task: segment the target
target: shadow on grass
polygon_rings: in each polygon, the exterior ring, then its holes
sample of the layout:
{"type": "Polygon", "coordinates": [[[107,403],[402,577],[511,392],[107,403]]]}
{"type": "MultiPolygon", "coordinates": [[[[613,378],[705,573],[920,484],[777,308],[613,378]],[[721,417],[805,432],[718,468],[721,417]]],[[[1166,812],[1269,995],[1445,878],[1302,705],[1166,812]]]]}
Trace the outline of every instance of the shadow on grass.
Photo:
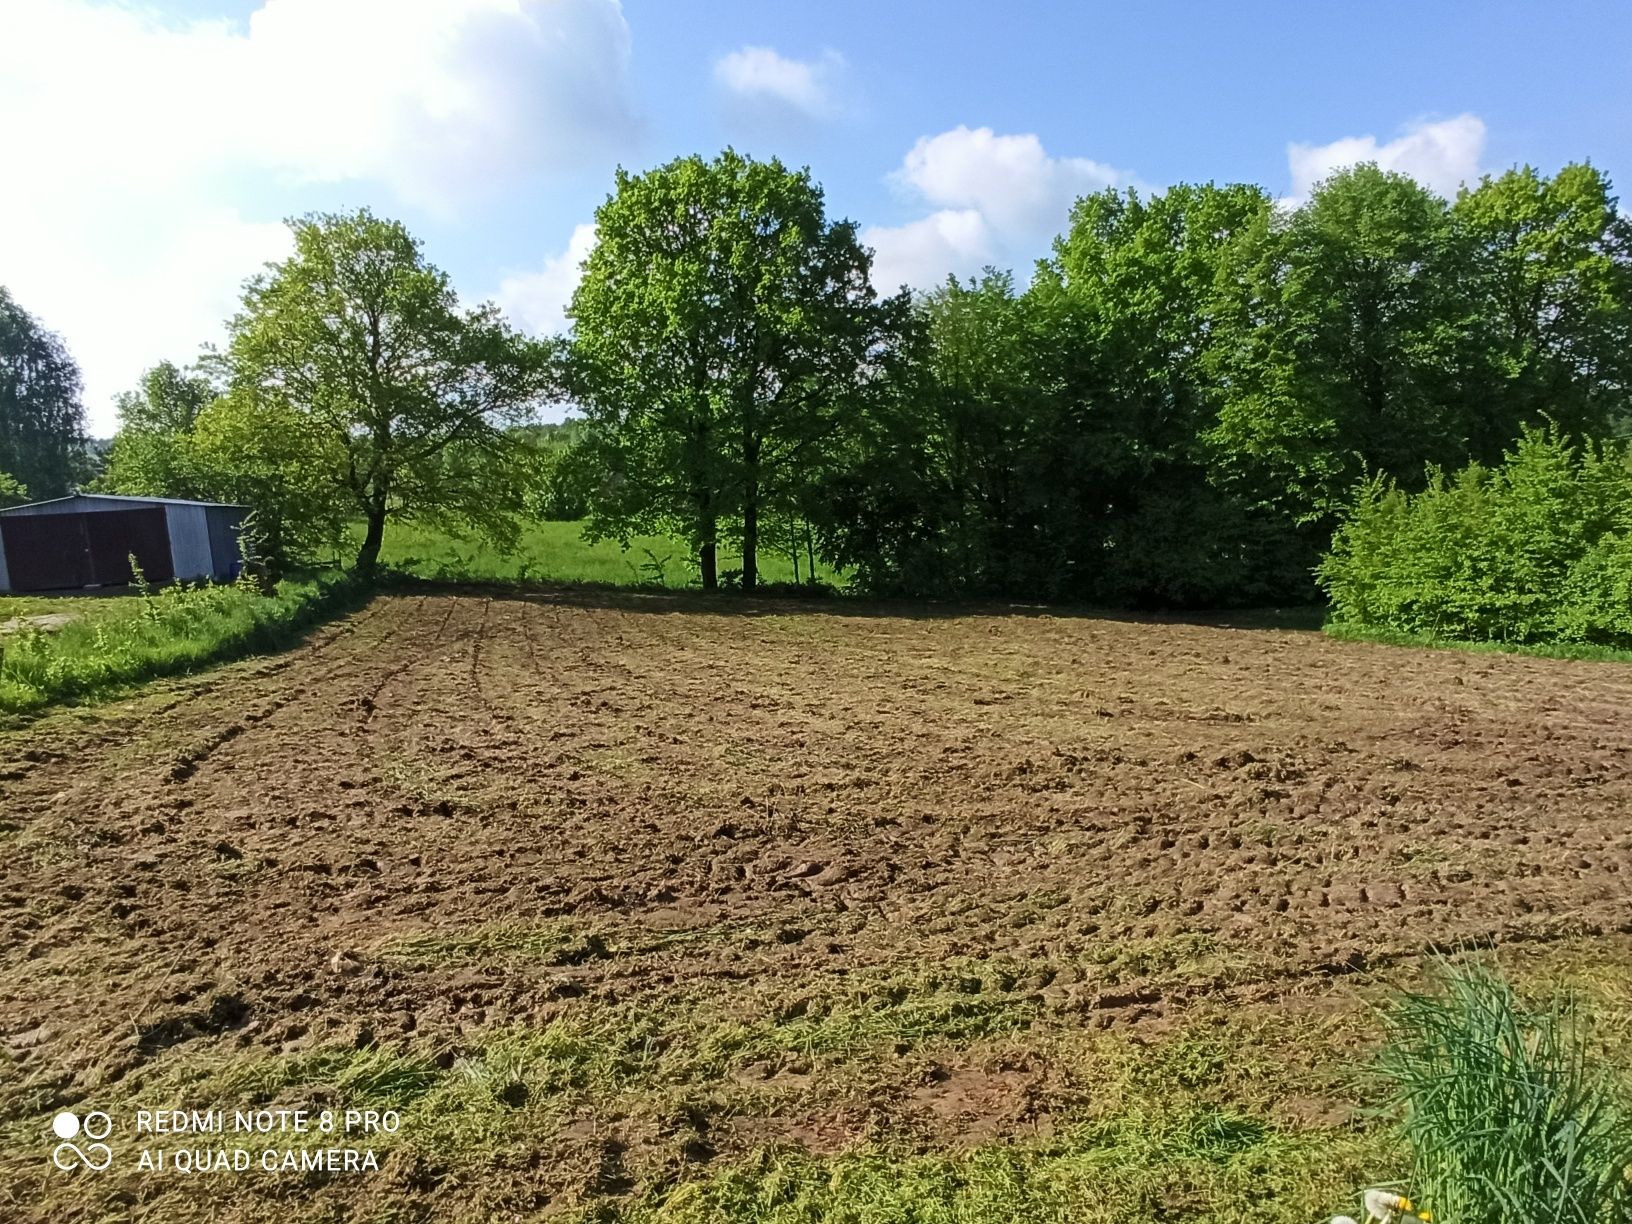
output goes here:
{"type": "Polygon", "coordinates": [[[780,586],[773,594],[726,591],[713,593],[653,586],[462,580],[431,580],[395,573],[386,580],[385,589],[425,595],[476,596],[558,606],[658,614],[694,614],[749,617],[805,615],[903,619],[953,619],[967,617],[1010,617],[1088,619],[1150,625],[1177,624],[1236,630],[1320,631],[1325,615],[1324,606],[1305,607],[1144,612],[1080,605],[1029,603],[994,600],[945,601],[884,599],[840,594],[822,587],[813,595],[780,586]]]}

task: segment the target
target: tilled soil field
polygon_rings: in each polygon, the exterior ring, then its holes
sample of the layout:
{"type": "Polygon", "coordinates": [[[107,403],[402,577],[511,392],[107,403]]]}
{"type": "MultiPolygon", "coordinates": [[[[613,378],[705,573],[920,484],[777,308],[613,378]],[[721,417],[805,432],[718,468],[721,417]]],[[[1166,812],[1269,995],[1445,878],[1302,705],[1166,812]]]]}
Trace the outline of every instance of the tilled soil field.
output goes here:
{"type": "MultiPolygon", "coordinates": [[[[1438,946],[1571,942],[1624,964],[1632,925],[1632,668],[1340,643],[1313,633],[999,611],[925,616],[637,595],[560,595],[455,590],[386,596],[297,649],[0,734],[0,1119],[5,1126],[0,1218],[526,1218],[630,1204],[771,1149],[828,1159],[863,1144],[924,1154],[1035,1140],[1094,1110],[1072,1041],[1150,1043],[1199,1015],[1342,1015],[1361,984],[1438,946]],[[235,1108],[396,1108],[403,1129],[373,1140],[376,1172],[164,1174],[136,1170],[135,1107],[235,1108]],[[48,1121],[57,1109],[105,1110],[115,1119],[115,1168],[97,1175],[53,1169],[48,1121]]],[[[1265,1099],[1305,1127],[1347,1127],[1329,1085],[1292,1071],[1265,1099]]]]}

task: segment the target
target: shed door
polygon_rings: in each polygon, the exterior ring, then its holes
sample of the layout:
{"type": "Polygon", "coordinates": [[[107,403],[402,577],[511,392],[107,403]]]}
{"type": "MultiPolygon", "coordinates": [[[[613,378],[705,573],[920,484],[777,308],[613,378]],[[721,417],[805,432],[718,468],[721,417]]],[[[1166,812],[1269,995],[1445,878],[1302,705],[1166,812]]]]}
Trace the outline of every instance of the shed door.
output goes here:
{"type": "Polygon", "coordinates": [[[85,587],[93,581],[83,514],[0,516],[0,537],[3,541],[12,590],[22,592],[85,587]]]}
{"type": "Polygon", "coordinates": [[[129,583],[133,577],[129,558],[134,553],[147,581],[155,586],[170,582],[174,576],[172,558],[165,511],[161,506],[84,514],[94,584],[121,585],[129,583]]]}

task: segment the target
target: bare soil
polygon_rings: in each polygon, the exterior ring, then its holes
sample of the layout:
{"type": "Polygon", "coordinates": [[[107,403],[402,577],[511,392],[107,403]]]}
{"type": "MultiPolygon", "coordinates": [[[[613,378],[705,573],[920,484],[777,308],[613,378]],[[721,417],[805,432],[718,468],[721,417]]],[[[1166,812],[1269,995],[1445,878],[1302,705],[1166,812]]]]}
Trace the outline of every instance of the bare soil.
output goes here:
{"type": "MultiPolygon", "coordinates": [[[[384,597],[289,654],[233,666],[93,710],[62,712],[0,739],[0,1114],[41,1128],[56,1108],[92,1107],[129,1075],[189,1058],[283,1056],[331,1044],[433,1051],[441,1064],[486,1034],[619,1003],[746,1016],[813,984],[998,957],[1016,966],[1015,998],[1064,1027],[1160,1026],[1198,999],[1260,1004],[1458,942],[1600,937],[1622,957],[1632,924],[1632,667],[1341,643],[1303,632],[994,610],[938,615],[633,595],[520,594],[452,590],[384,597]]],[[[1047,1131],[1050,1066],[1020,1057],[1004,1065],[927,1064],[895,1098],[895,1120],[943,1142],[980,1143],[1047,1131]]],[[[744,1062],[731,1075],[778,1088],[763,1111],[699,1121],[712,1160],[772,1138],[830,1152],[870,1126],[863,1095],[804,1093],[797,1059],[744,1062]]],[[[579,1147],[619,1125],[589,1104],[506,1177],[548,1206],[579,1147]]],[[[46,1137],[14,1167],[45,1179],[46,1137]]],[[[630,1193],[640,1177],[602,1172],[598,1192],[630,1193]]],[[[463,1202],[429,1175],[415,1192],[463,1202]]]]}

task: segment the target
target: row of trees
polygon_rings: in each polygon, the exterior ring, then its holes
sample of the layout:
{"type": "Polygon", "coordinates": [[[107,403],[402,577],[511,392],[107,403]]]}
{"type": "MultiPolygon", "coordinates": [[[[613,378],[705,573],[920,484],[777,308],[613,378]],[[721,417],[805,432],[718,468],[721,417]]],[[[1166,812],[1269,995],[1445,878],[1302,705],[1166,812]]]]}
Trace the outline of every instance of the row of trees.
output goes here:
{"type": "Polygon", "coordinates": [[[1109,191],[1079,201],[1066,231],[1023,292],[1000,271],[916,299],[876,297],[853,227],[824,220],[820,190],[807,176],[728,154],[712,162],[689,158],[642,176],[625,176],[597,218],[600,237],[574,301],[568,376],[604,483],[591,502],[593,528],[609,535],[662,525],[697,542],[708,586],[711,550],[723,533],[742,543],[745,587],[754,584],[752,554],[766,514],[811,523],[824,555],[875,589],[1172,604],[1236,602],[1312,595],[1311,571],[1359,480],[1372,473],[1420,488],[1428,466],[1496,461],[1524,426],[1548,417],[1570,433],[1601,437],[1626,421],[1632,364],[1632,234],[1601,173],[1581,164],[1548,179],[1527,168],[1484,181],[1448,203],[1408,178],[1365,165],[1333,177],[1299,208],[1281,208],[1256,186],[1181,185],[1148,198],[1109,191]]]}
{"type": "Polygon", "coordinates": [[[1549,178],[1525,168],[1482,181],[1448,203],[1407,178],[1364,165],[1335,176],[1295,209],[1250,186],[1181,185],[1154,195],[1108,192],[1086,197],[1025,289],[998,271],[924,295],[879,295],[854,225],[830,220],[811,174],[729,152],[618,177],[572,303],[570,336],[536,340],[515,334],[489,305],[466,310],[403,227],[365,212],[295,221],[296,254],[249,283],[226,346],[191,371],[160,365],[120,404],[121,426],[103,482],[110,490],[246,500],[271,552],[295,557],[330,545],[349,521],[364,523],[359,565],[373,566],[389,515],[428,515],[503,536],[521,515],[583,516],[596,537],[667,531],[691,542],[704,587],[720,584],[721,549],[739,551],[747,589],[766,541],[798,542],[875,591],[1081,599],[1122,604],[1220,604],[1312,595],[1312,571],[1360,481],[1379,475],[1418,490],[1429,467],[1497,462],[1522,429],[1547,419],[1571,435],[1600,439],[1625,427],[1632,384],[1632,234],[1600,172],[1580,164],[1549,178]],[[580,419],[565,433],[523,426],[537,403],[568,401],[580,419]]]}

